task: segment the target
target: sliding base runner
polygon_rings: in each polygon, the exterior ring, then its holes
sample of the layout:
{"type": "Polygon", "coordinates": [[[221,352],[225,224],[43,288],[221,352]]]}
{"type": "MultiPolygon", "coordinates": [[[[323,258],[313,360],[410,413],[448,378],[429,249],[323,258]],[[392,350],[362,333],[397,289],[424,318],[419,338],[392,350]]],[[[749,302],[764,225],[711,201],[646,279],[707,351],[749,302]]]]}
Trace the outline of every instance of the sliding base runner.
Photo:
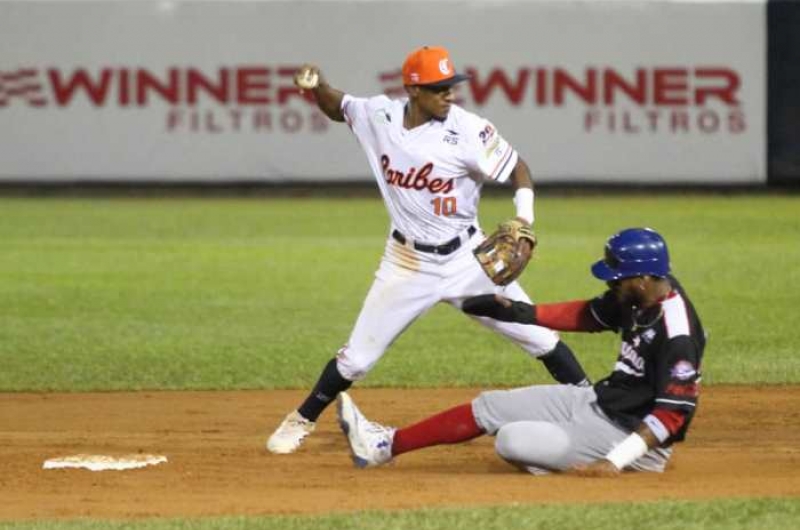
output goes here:
{"type": "Polygon", "coordinates": [[[337,410],[340,424],[348,440],[356,467],[379,466],[402,454],[425,447],[463,442],[484,434],[496,436],[495,449],[500,457],[534,475],[566,470],[586,476],[615,476],[624,469],[662,472],[672,453],[672,444],[683,440],[696,410],[705,333],[696,312],[685,291],[671,273],[666,241],[654,230],[635,228],[622,231],[608,239],[604,258],[592,266],[594,276],[607,282],[609,289],[593,300],[534,305],[489,294],[466,299],[462,308],[470,314],[529,325],[542,324],[558,330],[592,332],[613,331],[621,335],[621,349],[611,374],[592,387],[565,385],[540,385],[515,389],[484,392],[473,400],[398,430],[367,420],[346,393],[339,394],[337,410]]]}

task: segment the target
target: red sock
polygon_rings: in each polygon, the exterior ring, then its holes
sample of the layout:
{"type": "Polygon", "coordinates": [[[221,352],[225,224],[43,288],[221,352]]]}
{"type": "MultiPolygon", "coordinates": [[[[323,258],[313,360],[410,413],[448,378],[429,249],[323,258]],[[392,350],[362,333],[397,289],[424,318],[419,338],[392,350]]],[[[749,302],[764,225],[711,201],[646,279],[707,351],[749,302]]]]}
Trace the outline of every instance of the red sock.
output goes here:
{"type": "Polygon", "coordinates": [[[452,444],[466,441],[485,434],[476,423],[472,411],[472,405],[468,403],[453,408],[428,418],[408,427],[397,430],[393,438],[392,453],[396,456],[411,451],[426,447],[442,444],[452,444]]]}

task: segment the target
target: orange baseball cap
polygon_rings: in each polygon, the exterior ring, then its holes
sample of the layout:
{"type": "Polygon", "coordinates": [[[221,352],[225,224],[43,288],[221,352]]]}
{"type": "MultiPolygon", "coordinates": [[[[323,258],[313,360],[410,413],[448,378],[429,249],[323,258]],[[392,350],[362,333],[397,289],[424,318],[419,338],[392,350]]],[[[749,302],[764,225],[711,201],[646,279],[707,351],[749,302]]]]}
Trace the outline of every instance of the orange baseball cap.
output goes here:
{"type": "Polygon", "coordinates": [[[448,86],[466,80],[469,76],[455,72],[449,53],[444,47],[432,46],[425,46],[415,50],[408,55],[402,67],[403,83],[407,85],[442,86],[448,86]]]}

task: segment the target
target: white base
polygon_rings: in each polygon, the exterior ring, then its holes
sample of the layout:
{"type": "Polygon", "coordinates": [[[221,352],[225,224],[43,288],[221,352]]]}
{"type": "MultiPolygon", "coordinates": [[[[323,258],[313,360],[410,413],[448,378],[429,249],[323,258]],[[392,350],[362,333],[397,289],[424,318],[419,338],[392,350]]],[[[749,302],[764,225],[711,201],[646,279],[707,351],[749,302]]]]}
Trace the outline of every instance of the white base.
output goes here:
{"type": "Polygon", "coordinates": [[[68,456],[49,459],[44,462],[43,469],[51,469],[84,468],[92,471],[115,470],[124,470],[142,468],[151,465],[157,465],[161,463],[167,462],[167,457],[162,455],[142,454],[134,454],[118,456],[79,454],[68,456]]]}

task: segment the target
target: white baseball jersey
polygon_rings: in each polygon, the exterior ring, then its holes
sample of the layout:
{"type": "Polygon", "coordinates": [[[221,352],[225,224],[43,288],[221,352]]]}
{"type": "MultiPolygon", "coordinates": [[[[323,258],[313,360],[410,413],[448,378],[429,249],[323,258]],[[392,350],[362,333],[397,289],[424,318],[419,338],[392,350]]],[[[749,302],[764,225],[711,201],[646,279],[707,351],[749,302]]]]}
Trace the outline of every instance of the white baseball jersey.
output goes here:
{"type": "Polygon", "coordinates": [[[424,243],[439,244],[450,240],[462,233],[471,225],[477,225],[476,218],[482,183],[488,179],[502,182],[507,180],[518,160],[518,154],[500,135],[490,122],[453,104],[445,120],[431,120],[408,131],[403,124],[406,99],[393,100],[383,95],[370,98],[361,98],[345,95],[342,101],[342,111],[347,122],[361,144],[380,189],[394,228],[410,239],[424,243]]]}

